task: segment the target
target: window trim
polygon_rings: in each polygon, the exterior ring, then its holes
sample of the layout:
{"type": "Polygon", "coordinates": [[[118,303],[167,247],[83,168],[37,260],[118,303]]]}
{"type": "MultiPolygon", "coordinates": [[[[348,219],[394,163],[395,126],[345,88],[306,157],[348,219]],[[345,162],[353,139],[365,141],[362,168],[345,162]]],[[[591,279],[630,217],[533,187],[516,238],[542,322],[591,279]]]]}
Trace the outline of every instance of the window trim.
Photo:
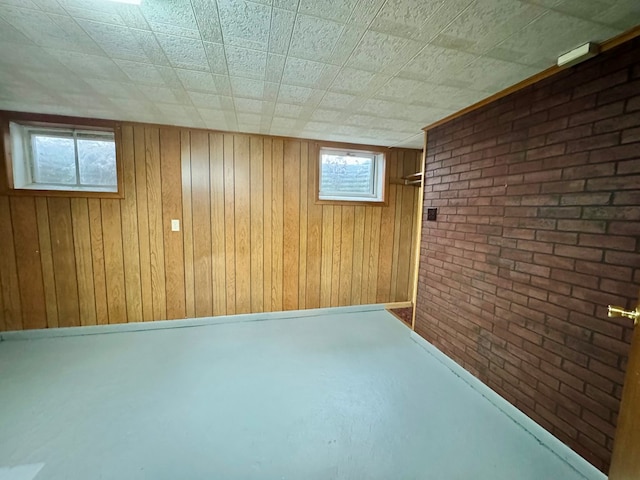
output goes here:
{"type": "Polygon", "coordinates": [[[388,198],[387,194],[389,185],[388,164],[389,152],[388,148],[364,145],[324,142],[316,144],[317,151],[315,155],[314,176],[315,174],[315,204],[322,205],[365,206],[384,206],[388,205],[388,198]],[[351,200],[345,199],[326,199],[320,198],[320,187],[321,179],[320,174],[322,149],[332,150],[338,152],[356,152],[370,155],[374,157],[374,168],[382,170],[381,174],[382,178],[381,185],[381,200],[367,200],[364,196],[362,200],[356,199],[351,200]],[[378,155],[380,158],[375,160],[378,155]]]}
{"type": "Polygon", "coordinates": [[[42,196],[51,197],[125,199],[122,153],[121,128],[120,123],[111,120],[89,119],[51,115],[0,111],[0,124],[3,158],[0,158],[0,194],[6,194],[14,196],[42,196]],[[9,127],[12,122],[31,128],[53,129],[58,128],[109,132],[114,134],[116,157],[117,191],[113,192],[105,191],[67,190],[28,188],[15,188],[13,171],[14,167],[14,161],[12,149],[12,141],[9,127]]]}

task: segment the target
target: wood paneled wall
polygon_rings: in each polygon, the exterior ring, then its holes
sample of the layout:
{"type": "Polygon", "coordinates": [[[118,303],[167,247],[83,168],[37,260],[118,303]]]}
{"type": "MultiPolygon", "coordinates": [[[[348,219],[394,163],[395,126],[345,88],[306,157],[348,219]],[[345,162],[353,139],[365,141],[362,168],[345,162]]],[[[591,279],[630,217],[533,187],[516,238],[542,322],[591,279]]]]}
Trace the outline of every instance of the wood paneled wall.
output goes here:
{"type": "MultiPolygon", "coordinates": [[[[122,124],[122,157],[125,180],[125,199],[115,199],[0,196],[0,330],[12,330],[105,324],[401,301],[409,301],[417,191],[416,187],[389,186],[387,206],[336,206],[315,204],[315,161],[318,145],[312,141],[132,124],[122,124]],[[171,219],[180,219],[181,232],[171,232],[171,219]]],[[[388,159],[391,178],[418,171],[419,151],[394,149],[388,159]]]]}

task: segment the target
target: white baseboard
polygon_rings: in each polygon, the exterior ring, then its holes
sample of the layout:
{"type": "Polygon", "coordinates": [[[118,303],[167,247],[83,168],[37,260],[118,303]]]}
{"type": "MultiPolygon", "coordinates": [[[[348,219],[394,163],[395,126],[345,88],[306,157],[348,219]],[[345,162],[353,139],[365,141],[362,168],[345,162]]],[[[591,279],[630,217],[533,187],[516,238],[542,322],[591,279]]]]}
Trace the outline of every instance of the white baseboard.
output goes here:
{"type": "Polygon", "coordinates": [[[189,319],[167,320],[106,325],[71,327],[44,329],[0,332],[0,341],[23,340],[29,340],[43,338],[92,335],[176,328],[185,328],[239,322],[250,322],[280,319],[314,317],[329,314],[343,314],[370,311],[378,311],[386,309],[384,304],[370,304],[365,305],[311,309],[277,312],[270,312],[254,314],[243,314],[189,319]]]}
{"type": "Polygon", "coordinates": [[[437,360],[451,370],[455,375],[459,377],[517,424],[540,442],[544,446],[588,480],[606,480],[608,477],[541,426],[461,366],[417,333],[412,331],[411,338],[437,360]]]}

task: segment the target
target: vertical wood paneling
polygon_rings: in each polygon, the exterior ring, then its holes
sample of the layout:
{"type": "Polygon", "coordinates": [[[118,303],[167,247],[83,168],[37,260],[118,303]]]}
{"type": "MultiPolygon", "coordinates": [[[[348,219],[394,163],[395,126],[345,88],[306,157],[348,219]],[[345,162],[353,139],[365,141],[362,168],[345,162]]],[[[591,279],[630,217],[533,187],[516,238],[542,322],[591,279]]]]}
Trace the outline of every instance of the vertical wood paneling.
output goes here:
{"type": "Polygon", "coordinates": [[[263,288],[264,280],[264,202],[264,178],[263,142],[262,137],[252,136],[250,140],[250,182],[251,186],[250,201],[250,209],[251,253],[250,257],[251,261],[251,312],[263,311],[264,305],[264,292],[263,288]]]}
{"type": "Polygon", "coordinates": [[[127,323],[126,296],[124,282],[124,266],[122,232],[121,228],[122,224],[119,200],[101,200],[104,252],[104,260],[106,280],[108,313],[109,323],[127,323]]]}
{"type": "Polygon", "coordinates": [[[213,289],[211,256],[212,252],[211,241],[210,166],[209,158],[210,152],[209,137],[206,132],[195,131],[191,132],[191,183],[193,243],[194,259],[195,309],[197,317],[213,315],[213,308],[212,293],[213,289]]]}
{"type": "Polygon", "coordinates": [[[300,228],[300,142],[288,141],[284,147],[283,220],[283,310],[294,310],[298,308],[299,292],[299,264],[300,228]]]}
{"type": "MultiPolygon", "coordinates": [[[[394,268],[393,260],[394,250],[395,228],[396,200],[398,187],[394,184],[390,184],[388,191],[388,207],[380,209],[381,215],[381,221],[379,230],[375,231],[379,238],[379,248],[371,251],[378,251],[377,287],[376,300],[377,303],[385,303],[390,301],[391,281],[394,268]]],[[[393,151],[390,156],[390,161],[387,168],[389,168],[392,176],[397,176],[397,152],[393,151]]]]}
{"type": "Polygon", "coordinates": [[[91,246],[91,240],[88,201],[85,199],[71,199],[71,208],[76,266],[76,272],[78,280],[78,288],[80,319],[81,325],[97,325],[94,279],[92,253],[91,246]]]}
{"type": "Polygon", "coordinates": [[[2,290],[4,314],[4,322],[7,330],[19,330],[23,328],[21,300],[15,253],[13,230],[10,208],[9,197],[0,197],[0,239],[2,239],[2,253],[0,256],[0,286],[2,290]]]}
{"type": "Polygon", "coordinates": [[[224,140],[222,134],[209,134],[210,154],[210,186],[212,247],[213,315],[227,315],[226,269],[225,232],[225,205],[224,152],[224,140]]]}
{"type": "Polygon", "coordinates": [[[351,299],[352,284],[354,232],[354,223],[355,207],[351,206],[344,206],[342,209],[341,245],[340,260],[340,279],[339,296],[338,305],[345,306],[349,304],[351,299]]]}
{"type": "Polygon", "coordinates": [[[142,294],[140,272],[140,255],[137,208],[137,196],[135,162],[135,147],[132,126],[123,126],[122,131],[122,155],[124,179],[125,197],[121,204],[123,247],[125,278],[125,291],[127,302],[127,317],[129,322],[140,322],[144,320],[142,302],[142,294]]]}
{"type": "Polygon", "coordinates": [[[149,221],[149,236],[151,267],[151,282],[153,302],[153,311],[154,319],[167,319],[165,268],[164,261],[164,242],[162,208],[161,175],[159,133],[159,128],[146,127],[145,132],[145,151],[147,187],[147,205],[149,221]]]}
{"type": "MultiPolygon", "coordinates": [[[[192,210],[192,204],[191,147],[190,132],[182,129],[180,133],[181,159],[182,201],[182,230],[184,253],[183,251],[185,276],[184,282],[185,286],[185,310],[187,318],[192,318],[196,316],[195,311],[195,297],[193,231],[192,210]]],[[[214,255],[212,262],[216,259],[214,255]]]]}
{"type": "Polygon", "coordinates": [[[234,174],[235,234],[236,280],[236,313],[249,313],[251,309],[251,238],[250,227],[251,215],[250,211],[251,207],[250,158],[250,138],[246,135],[236,135],[234,143],[234,174]]]}
{"type": "MultiPolygon", "coordinates": [[[[0,330],[101,324],[357,304],[406,300],[408,293],[417,196],[415,188],[390,185],[387,206],[322,205],[316,201],[318,143],[299,140],[128,124],[121,125],[119,154],[124,176],[124,199],[0,197],[0,248],[4,254],[0,259],[0,330]],[[171,232],[171,219],[181,220],[181,232],[171,232]]],[[[395,177],[412,172],[416,167],[416,152],[392,153],[389,158],[390,174],[395,177]]]]}
{"type": "Polygon", "coordinates": [[[99,199],[89,199],[88,201],[91,242],[91,247],[94,277],[94,291],[96,306],[96,321],[98,325],[109,324],[109,317],[107,301],[107,289],[105,267],[101,203],[99,199]]]}
{"type": "Polygon", "coordinates": [[[317,155],[317,145],[315,142],[309,144],[307,192],[307,208],[308,212],[307,217],[308,224],[307,231],[306,280],[306,308],[316,308],[320,307],[321,286],[323,223],[323,206],[316,204],[316,197],[317,165],[316,161],[317,155]]]}
{"type": "Polygon", "coordinates": [[[271,269],[272,267],[272,289],[271,302],[273,311],[281,311],[283,308],[283,267],[284,257],[283,253],[284,241],[284,226],[283,211],[284,193],[283,189],[284,181],[284,147],[282,139],[274,139],[272,145],[272,187],[271,191],[272,201],[272,210],[271,214],[272,228],[272,240],[271,244],[272,254],[271,269]]]}
{"type": "MultiPolygon", "coordinates": [[[[15,250],[15,260],[17,265],[18,285],[21,295],[22,329],[46,328],[46,309],[44,299],[44,292],[42,270],[39,254],[39,242],[34,198],[26,198],[14,197],[10,201],[15,250]]],[[[2,251],[2,255],[7,253],[2,251]]]]}
{"type": "Polygon", "coordinates": [[[366,217],[365,216],[365,206],[356,206],[354,210],[353,250],[353,257],[351,275],[351,295],[349,301],[350,304],[362,304],[361,298],[363,265],[364,243],[364,234],[366,217]]]}
{"type": "Polygon", "coordinates": [[[340,273],[342,244],[342,212],[345,207],[335,206],[333,214],[333,241],[332,264],[331,291],[331,306],[334,307],[339,306],[340,300],[340,273]]]}
{"type": "Polygon", "coordinates": [[[299,255],[298,268],[299,272],[298,277],[298,309],[307,309],[306,305],[307,267],[307,241],[308,219],[308,211],[307,207],[308,197],[308,151],[309,147],[307,142],[301,143],[300,158],[300,176],[299,183],[300,187],[299,226],[299,255]]]}
{"type": "MultiPolygon", "coordinates": [[[[413,232],[415,213],[417,206],[416,187],[405,186],[400,188],[402,191],[402,205],[398,228],[400,234],[399,236],[397,265],[398,271],[393,301],[405,301],[410,299],[410,285],[409,281],[411,269],[411,259],[413,248],[413,232]]],[[[403,175],[407,175],[416,172],[415,155],[406,152],[402,163],[403,175]]]]}
{"type": "Polygon", "coordinates": [[[235,182],[234,178],[235,174],[234,159],[234,135],[228,134],[224,134],[224,196],[225,232],[225,250],[226,272],[225,284],[226,286],[226,302],[227,314],[236,314],[236,276],[235,253],[235,182]]]}
{"type": "Polygon", "coordinates": [[[185,318],[186,314],[184,248],[182,230],[182,196],[180,132],[176,129],[160,129],[160,138],[161,182],[162,211],[164,238],[164,256],[166,291],[172,294],[166,296],[167,318],[172,319],[185,318]],[[177,232],[172,231],[171,223],[174,218],[180,222],[181,230],[177,232]]]}
{"type": "Polygon", "coordinates": [[[370,241],[369,276],[368,290],[367,297],[365,304],[372,304],[377,302],[377,295],[379,271],[381,251],[380,246],[382,218],[383,209],[372,208],[372,223],[370,241]]]}
{"type": "Polygon", "coordinates": [[[40,251],[40,257],[43,275],[44,292],[45,300],[47,322],[46,323],[48,328],[53,328],[58,327],[58,312],[55,285],[55,279],[53,265],[52,250],[50,233],[48,208],[46,198],[40,197],[35,199],[40,251]]]}
{"type": "Polygon", "coordinates": [[[333,244],[334,234],[333,230],[334,218],[334,206],[326,206],[322,207],[322,231],[321,254],[320,300],[320,307],[327,307],[331,306],[332,281],[333,275],[333,244]]]}
{"type": "Polygon", "coordinates": [[[53,257],[54,274],[56,281],[56,293],[59,317],[59,327],[80,326],[78,290],[76,271],[76,264],[73,240],[70,200],[66,198],[48,198],[48,207],[50,218],[50,227],[53,257]]]}
{"type": "Polygon", "coordinates": [[[150,240],[149,229],[149,221],[147,186],[146,161],[145,128],[141,126],[134,126],[134,148],[136,175],[136,189],[138,220],[140,263],[140,270],[142,301],[143,321],[150,321],[154,319],[153,296],[152,288],[150,240]]]}
{"type": "Polygon", "coordinates": [[[272,140],[266,137],[263,142],[263,197],[264,201],[263,205],[264,219],[264,237],[263,258],[264,284],[263,293],[264,311],[268,312],[273,310],[272,303],[272,287],[273,283],[272,266],[272,234],[273,230],[272,225],[272,189],[273,187],[272,170],[273,165],[272,160],[272,140]]]}

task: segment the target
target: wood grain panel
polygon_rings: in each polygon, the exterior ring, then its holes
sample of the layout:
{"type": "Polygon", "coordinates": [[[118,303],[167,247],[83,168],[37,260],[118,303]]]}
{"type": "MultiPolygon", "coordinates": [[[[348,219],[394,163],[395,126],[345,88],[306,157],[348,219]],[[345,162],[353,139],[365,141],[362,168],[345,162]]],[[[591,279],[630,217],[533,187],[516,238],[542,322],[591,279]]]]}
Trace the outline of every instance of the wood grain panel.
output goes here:
{"type": "Polygon", "coordinates": [[[349,305],[351,298],[353,273],[353,256],[355,207],[351,206],[344,206],[342,209],[341,244],[340,261],[340,276],[339,297],[338,304],[341,306],[349,305]]]}
{"type": "Polygon", "coordinates": [[[76,271],[76,263],[73,239],[70,199],[66,198],[48,198],[48,208],[50,219],[50,227],[52,246],[54,273],[56,281],[56,293],[59,317],[59,327],[81,326],[80,320],[78,290],[76,271]]]}
{"type": "Polygon", "coordinates": [[[145,159],[147,186],[147,206],[149,222],[149,236],[151,271],[151,282],[153,302],[153,311],[154,319],[167,319],[165,266],[164,261],[164,238],[163,229],[161,180],[159,129],[147,127],[145,131],[145,159]]]}
{"type": "Polygon", "coordinates": [[[210,156],[210,190],[211,212],[212,250],[213,315],[225,315],[227,311],[225,234],[225,193],[224,164],[224,140],[222,134],[209,134],[210,156]]]}
{"type": "Polygon", "coordinates": [[[140,270],[142,301],[143,321],[150,321],[154,319],[153,296],[152,288],[150,240],[149,231],[149,219],[147,185],[146,160],[145,130],[143,126],[134,126],[134,149],[136,173],[136,189],[138,220],[140,263],[140,270]]]}
{"type": "Polygon", "coordinates": [[[126,299],[124,275],[124,260],[122,234],[122,223],[119,200],[101,200],[105,270],[106,280],[108,313],[109,323],[127,323],[126,299]]]}
{"type": "MultiPolygon", "coordinates": [[[[175,129],[160,129],[160,146],[162,213],[164,237],[164,258],[166,289],[172,295],[166,295],[167,318],[172,319],[186,318],[184,250],[182,231],[183,222],[182,213],[181,148],[180,141],[180,132],[175,129]],[[171,224],[173,219],[179,220],[181,229],[177,232],[172,231],[171,224]]],[[[211,249],[207,244],[208,253],[211,249]]]]}
{"type": "Polygon", "coordinates": [[[123,126],[122,131],[122,155],[125,197],[121,204],[124,267],[125,273],[125,291],[127,303],[127,317],[129,322],[140,322],[144,320],[143,313],[140,268],[140,253],[138,228],[135,148],[132,126],[123,126]]]}
{"type": "Polygon", "coordinates": [[[91,246],[91,240],[88,203],[87,199],[74,199],[71,199],[71,208],[74,244],[76,263],[76,272],[78,280],[78,293],[81,325],[97,325],[94,279],[92,253],[91,246]]]}
{"type": "Polygon", "coordinates": [[[271,246],[272,254],[271,268],[272,274],[272,289],[271,302],[273,311],[279,311],[283,310],[283,276],[284,254],[283,250],[284,246],[284,212],[283,208],[284,200],[284,193],[283,189],[284,181],[284,149],[283,140],[279,139],[274,139],[272,145],[272,187],[271,192],[272,202],[271,206],[272,238],[271,246]]]}
{"type": "MultiPolygon", "coordinates": [[[[118,138],[124,193],[123,199],[83,199],[0,196],[0,248],[7,253],[0,258],[0,330],[101,324],[344,305],[386,302],[408,299],[416,196],[416,189],[391,185],[387,205],[327,205],[316,201],[318,143],[302,140],[124,123],[118,138]],[[181,232],[171,232],[171,219],[181,220],[181,232]]],[[[398,150],[389,155],[390,171],[399,176],[415,168],[417,152],[398,150]]]]}
{"type": "Polygon", "coordinates": [[[19,330],[23,328],[22,310],[20,298],[20,287],[18,277],[15,253],[13,230],[9,199],[8,197],[0,197],[0,238],[2,242],[2,255],[0,255],[0,286],[2,289],[5,328],[8,330],[19,330]]]}
{"type": "Polygon", "coordinates": [[[264,311],[268,312],[273,311],[272,292],[273,279],[272,268],[272,234],[273,230],[272,223],[272,191],[273,187],[272,170],[273,165],[272,158],[272,140],[266,137],[263,142],[263,207],[264,219],[263,256],[264,286],[263,291],[264,311]]]}
{"type": "Polygon", "coordinates": [[[224,207],[225,229],[225,251],[226,273],[225,281],[226,291],[226,314],[236,314],[236,276],[235,253],[235,182],[234,178],[235,174],[234,157],[234,136],[229,134],[224,134],[224,149],[223,153],[224,161],[224,207]]]}
{"type": "Polygon", "coordinates": [[[316,190],[314,186],[316,185],[317,165],[315,160],[317,153],[317,145],[314,141],[309,144],[308,169],[308,180],[306,181],[307,195],[307,243],[306,266],[307,270],[306,275],[306,308],[320,308],[320,303],[322,257],[323,207],[315,202],[316,194],[316,190]]]}
{"type": "Polygon", "coordinates": [[[332,262],[331,291],[331,302],[330,306],[335,307],[340,305],[340,275],[342,244],[342,214],[343,208],[351,208],[349,207],[334,206],[333,219],[333,239],[332,262]]]}
{"type": "Polygon", "coordinates": [[[96,305],[96,321],[98,325],[109,324],[109,316],[107,300],[107,289],[105,267],[101,201],[98,199],[88,199],[89,218],[91,241],[91,248],[94,278],[94,293],[96,305]]]}
{"type": "MultiPolygon", "coordinates": [[[[389,199],[387,207],[380,210],[381,214],[381,219],[380,228],[372,233],[379,236],[379,248],[373,251],[378,251],[377,285],[376,302],[381,303],[389,302],[391,293],[391,283],[394,267],[393,259],[394,255],[396,200],[398,186],[394,184],[389,185],[387,194],[389,199]]],[[[392,173],[397,175],[397,152],[393,152],[391,156],[389,168],[392,173]]]]}
{"type": "MultiPolygon", "coordinates": [[[[195,291],[194,268],[193,232],[192,209],[192,201],[191,194],[192,188],[191,165],[191,149],[190,132],[187,130],[181,130],[181,163],[182,197],[182,226],[184,266],[185,274],[185,310],[187,318],[192,318],[196,316],[195,311],[195,291]]],[[[215,253],[211,261],[214,262],[215,253]]],[[[210,152],[210,159],[213,157],[210,152]]]]}
{"type": "Polygon", "coordinates": [[[294,310],[298,308],[299,294],[299,260],[300,238],[300,143],[292,141],[285,144],[284,151],[283,208],[283,310],[294,310]]]}
{"type": "Polygon", "coordinates": [[[251,313],[251,194],[250,167],[250,137],[246,135],[236,135],[234,143],[234,183],[235,229],[236,305],[236,313],[251,313]]]}
{"type": "Polygon", "coordinates": [[[263,141],[261,137],[251,136],[250,143],[250,203],[251,261],[251,311],[263,311],[264,305],[264,227],[264,172],[263,141]]]}
{"type": "Polygon", "coordinates": [[[194,264],[195,307],[196,317],[209,316],[213,314],[213,308],[212,293],[213,289],[211,256],[212,252],[211,241],[211,203],[209,157],[210,153],[209,138],[207,132],[191,132],[191,186],[194,264]]]}
{"type": "Polygon", "coordinates": [[[334,233],[333,229],[334,219],[334,206],[326,205],[322,207],[322,231],[321,254],[320,298],[320,307],[331,307],[331,300],[333,271],[333,247],[334,233]]]}
{"type": "Polygon", "coordinates": [[[46,310],[44,298],[44,292],[42,270],[39,253],[39,241],[36,217],[35,202],[33,198],[20,198],[14,197],[10,201],[15,251],[15,257],[21,301],[22,329],[46,328],[46,310]]]}
{"type": "Polygon", "coordinates": [[[348,302],[352,304],[361,304],[362,280],[363,264],[364,246],[365,212],[366,207],[357,205],[354,209],[353,247],[352,269],[350,274],[351,280],[351,294],[348,302]]]}
{"type": "Polygon", "coordinates": [[[54,328],[58,327],[58,313],[55,286],[55,279],[53,265],[52,250],[49,223],[49,218],[47,202],[46,198],[42,197],[35,198],[39,241],[41,266],[43,274],[44,296],[46,309],[47,325],[48,328],[54,328]]]}
{"type": "Polygon", "coordinates": [[[307,261],[307,247],[308,209],[307,210],[308,199],[308,142],[301,143],[299,166],[300,164],[300,174],[299,181],[300,189],[299,196],[300,200],[298,217],[299,219],[299,232],[298,289],[298,309],[306,309],[307,261]]]}

